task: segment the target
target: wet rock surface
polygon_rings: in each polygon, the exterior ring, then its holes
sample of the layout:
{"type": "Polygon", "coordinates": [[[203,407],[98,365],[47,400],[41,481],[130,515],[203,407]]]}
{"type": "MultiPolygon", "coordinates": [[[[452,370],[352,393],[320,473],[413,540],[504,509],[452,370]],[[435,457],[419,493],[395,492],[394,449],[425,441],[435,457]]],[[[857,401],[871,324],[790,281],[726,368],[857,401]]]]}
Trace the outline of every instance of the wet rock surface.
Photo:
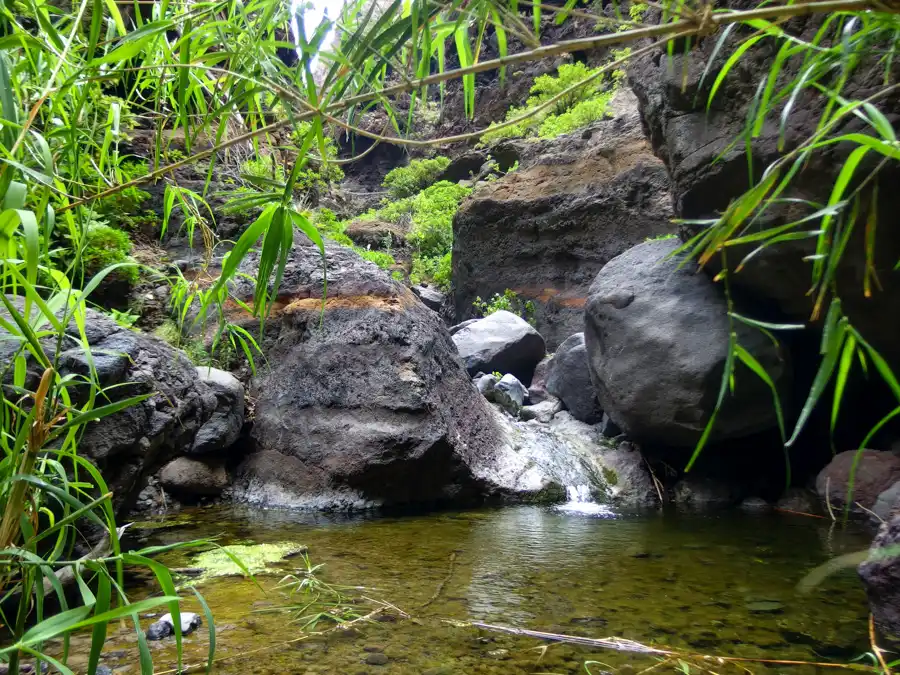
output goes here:
{"type": "MultiPolygon", "coordinates": [[[[146,478],[163,464],[192,447],[200,431],[213,417],[216,411],[224,411],[215,391],[199,377],[195,367],[182,352],[155,337],[123,328],[110,318],[94,310],[86,310],[85,338],[90,347],[101,385],[110,388],[106,394],[111,402],[142,394],[150,394],[149,398],[86,426],[78,450],[100,468],[119,508],[125,510],[131,507],[146,478]]],[[[80,345],[67,348],[60,356],[60,372],[84,376],[89,372],[88,360],[74,322],[67,330],[68,341],[80,345]]],[[[0,360],[8,359],[12,353],[13,343],[0,340],[0,360]]],[[[30,363],[28,370],[32,384],[36,385],[40,368],[30,363]]],[[[56,345],[48,343],[45,349],[52,354],[56,345]]]]}
{"type": "MultiPolygon", "coordinates": [[[[175,634],[175,624],[172,615],[167,613],[157,621],[151,624],[146,632],[147,639],[153,641],[161,640],[175,634]]],[[[194,631],[202,625],[202,619],[198,614],[189,612],[180,612],[180,624],[182,635],[188,635],[194,631]]]]}
{"type": "Polygon", "coordinates": [[[859,566],[858,571],[866,590],[876,626],[881,631],[896,640],[900,640],[900,513],[895,513],[892,518],[882,525],[871,547],[868,559],[859,566]]]}
{"type": "MultiPolygon", "coordinates": [[[[322,263],[318,250],[299,238],[287,264],[280,298],[267,323],[263,345],[269,364],[253,382],[257,414],[253,430],[256,449],[238,468],[234,493],[237,500],[270,505],[359,507],[384,504],[452,502],[457,504],[541,489],[540,484],[525,479],[523,464],[502,442],[491,408],[470,381],[447,329],[409,290],[346,248],[327,245],[328,299],[321,315],[322,263]]],[[[515,347],[512,362],[532,369],[543,355],[543,341],[529,325],[510,314],[527,328],[501,344],[515,347]]],[[[235,285],[239,296],[252,298],[253,285],[242,281],[235,285]]],[[[236,315],[233,319],[251,327],[254,320],[236,315]]],[[[255,258],[249,258],[244,269],[252,274],[255,258]]],[[[468,325],[454,335],[454,339],[473,328],[468,325]]]]}
{"type": "Polygon", "coordinates": [[[189,498],[201,496],[218,496],[230,485],[229,477],[222,462],[215,460],[207,460],[188,457],[179,457],[165,465],[159,473],[159,481],[163,488],[181,498],[189,498]]]}

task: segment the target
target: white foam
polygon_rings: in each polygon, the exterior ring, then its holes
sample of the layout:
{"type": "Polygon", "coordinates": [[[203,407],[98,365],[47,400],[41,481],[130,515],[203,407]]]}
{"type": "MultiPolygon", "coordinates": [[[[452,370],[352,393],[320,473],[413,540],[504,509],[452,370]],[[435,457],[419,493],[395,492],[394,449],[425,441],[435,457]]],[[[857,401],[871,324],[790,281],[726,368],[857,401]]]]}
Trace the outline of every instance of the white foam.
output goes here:
{"type": "Polygon", "coordinates": [[[591,496],[589,485],[566,486],[567,502],[555,507],[558,511],[582,515],[588,515],[600,517],[614,517],[615,513],[607,506],[594,502],[591,496]]]}

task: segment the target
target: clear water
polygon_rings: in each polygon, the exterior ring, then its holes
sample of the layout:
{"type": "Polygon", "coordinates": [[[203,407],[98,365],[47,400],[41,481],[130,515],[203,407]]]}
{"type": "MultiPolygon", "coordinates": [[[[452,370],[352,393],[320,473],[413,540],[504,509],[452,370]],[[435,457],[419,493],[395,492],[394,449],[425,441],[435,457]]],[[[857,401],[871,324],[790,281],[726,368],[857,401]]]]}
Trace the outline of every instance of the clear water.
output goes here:
{"type": "MultiPolygon", "coordinates": [[[[528,638],[491,633],[460,624],[470,620],[594,638],[617,636],[692,653],[820,661],[847,661],[867,651],[865,596],[852,569],[832,577],[809,595],[798,594],[795,586],[809,570],[832,556],[866,547],[869,534],[836,529],[826,520],[780,514],[753,516],[733,513],[707,516],[657,513],[598,517],[548,508],[524,507],[392,517],[349,518],[278,511],[254,511],[216,507],[179,514],[173,527],[140,530],[140,545],[169,543],[198,537],[220,536],[220,544],[289,541],[307,545],[312,562],[325,564],[319,575],[330,583],[368,587],[356,593],[390,602],[414,618],[358,624],[354,630],[282,644],[302,634],[290,614],[266,612],[290,601],[274,588],[282,574],[301,561],[285,560],[280,571],[257,578],[266,592],[240,577],[218,578],[200,586],[217,620],[217,674],[271,673],[430,674],[586,673],[585,661],[600,661],[588,672],[617,669],[637,673],[655,664],[653,657],[563,644],[550,645],[528,638]],[[776,613],[751,612],[761,600],[776,613]]],[[[137,672],[134,634],[124,629],[109,639],[105,662],[120,672],[137,672]]],[[[195,663],[205,659],[209,639],[204,629],[186,639],[186,662],[195,663]]],[[[175,664],[172,642],[152,643],[157,672],[175,664]]],[[[786,668],[746,664],[750,672],[787,672],[786,668]]],[[[166,559],[173,566],[190,564],[177,554],[166,559]]],[[[732,666],[717,664],[714,672],[743,672],[732,666]]],[[[187,600],[187,609],[200,611],[196,601],[187,600]]],[[[133,580],[136,597],[140,596],[140,580],[133,580]]],[[[811,666],[789,670],[812,673],[811,666]]],[[[86,648],[76,639],[75,653],[86,648]]]]}

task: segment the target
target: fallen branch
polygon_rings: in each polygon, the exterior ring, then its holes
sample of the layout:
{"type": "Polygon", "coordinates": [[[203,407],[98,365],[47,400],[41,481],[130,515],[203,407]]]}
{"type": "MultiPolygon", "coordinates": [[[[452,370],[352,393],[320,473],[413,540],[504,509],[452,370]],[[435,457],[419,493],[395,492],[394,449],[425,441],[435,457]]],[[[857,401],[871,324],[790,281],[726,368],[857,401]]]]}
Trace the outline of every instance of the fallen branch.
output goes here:
{"type": "Polygon", "coordinates": [[[869,673],[877,672],[872,667],[851,663],[816,662],[797,660],[767,659],[744,657],[697,654],[681,652],[665,646],[653,647],[631,640],[615,637],[597,639],[495,625],[479,622],[471,622],[469,625],[482,629],[514,635],[620,651],[679,658],[683,660],[710,661],[720,664],[731,663],[755,663],[772,665],[809,666],[861,671],[869,673]]]}

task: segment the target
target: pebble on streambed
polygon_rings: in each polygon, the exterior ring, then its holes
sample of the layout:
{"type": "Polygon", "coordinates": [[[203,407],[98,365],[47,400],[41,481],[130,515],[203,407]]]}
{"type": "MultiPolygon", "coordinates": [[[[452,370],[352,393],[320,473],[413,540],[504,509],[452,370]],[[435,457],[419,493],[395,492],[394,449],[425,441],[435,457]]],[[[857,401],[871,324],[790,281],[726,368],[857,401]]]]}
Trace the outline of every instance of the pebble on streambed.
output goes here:
{"type": "MultiPolygon", "coordinates": [[[[161,640],[167,637],[174,635],[174,622],[170,613],[167,613],[158,621],[151,624],[146,632],[147,639],[152,641],[161,640]]],[[[202,625],[201,617],[198,614],[189,612],[181,612],[180,617],[182,635],[187,635],[191,633],[202,625]]]]}

